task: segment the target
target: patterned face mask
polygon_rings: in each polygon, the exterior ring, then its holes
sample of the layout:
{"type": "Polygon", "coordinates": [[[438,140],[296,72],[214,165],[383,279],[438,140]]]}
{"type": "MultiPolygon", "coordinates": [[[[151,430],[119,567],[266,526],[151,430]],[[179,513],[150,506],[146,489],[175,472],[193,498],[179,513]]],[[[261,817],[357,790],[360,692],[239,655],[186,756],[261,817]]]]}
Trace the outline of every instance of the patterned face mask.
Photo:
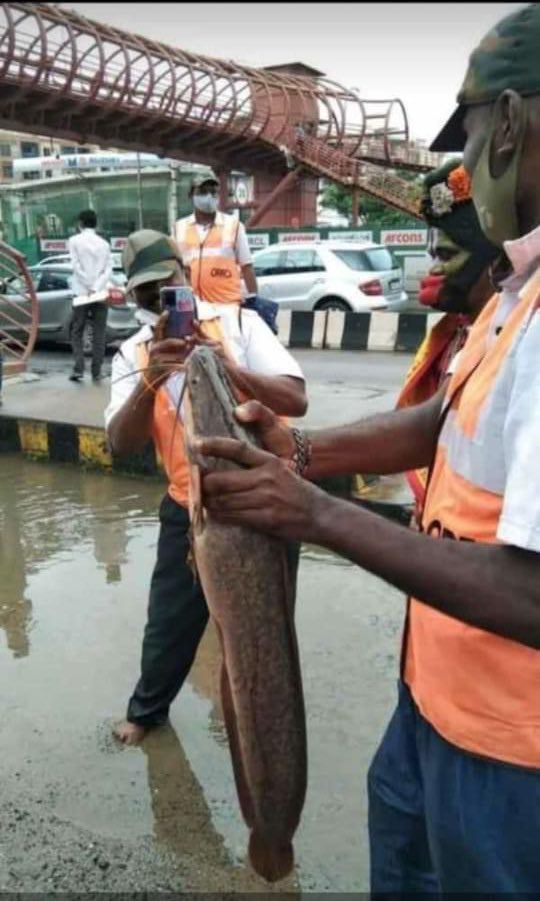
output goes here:
{"type": "Polygon", "coordinates": [[[517,239],[520,235],[516,199],[526,125],[523,107],[520,107],[521,113],[520,128],[516,148],[507,168],[501,176],[495,179],[491,173],[490,160],[490,150],[494,128],[492,124],[472,176],[472,191],[473,201],[483,233],[492,244],[502,248],[505,241],[517,239]]]}

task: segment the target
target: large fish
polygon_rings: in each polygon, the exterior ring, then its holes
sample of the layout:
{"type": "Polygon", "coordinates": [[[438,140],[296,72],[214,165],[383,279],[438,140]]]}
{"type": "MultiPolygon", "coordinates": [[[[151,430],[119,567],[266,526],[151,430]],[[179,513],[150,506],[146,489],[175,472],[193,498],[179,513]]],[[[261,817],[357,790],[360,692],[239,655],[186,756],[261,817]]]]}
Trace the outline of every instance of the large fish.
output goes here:
{"type": "MultiPolygon", "coordinates": [[[[270,882],[285,877],[294,867],[292,839],[300,819],[305,797],[307,778],[306,726],[300,665],[294,622],[294,603],[297,554],[283,541],[246,527],[219,524],[201,505],[199,469],[192,459],[192,540],[195,564],[222,647],[221,692],[223,709],[241,812],[250,831],[249,856],[254,870],[270,882]]],[[[185,438],[189,456],[192,437],[231,437],[257,444],[254,434],[237,422],[233,411],[237,403],[221,361],[211,349],[201,346],[192,352],[186,366],[186,388],[183,411],[185,438]]],[[[204,463],[210,469],[237,468],[233,462],[209,458],[204,463]]]]}

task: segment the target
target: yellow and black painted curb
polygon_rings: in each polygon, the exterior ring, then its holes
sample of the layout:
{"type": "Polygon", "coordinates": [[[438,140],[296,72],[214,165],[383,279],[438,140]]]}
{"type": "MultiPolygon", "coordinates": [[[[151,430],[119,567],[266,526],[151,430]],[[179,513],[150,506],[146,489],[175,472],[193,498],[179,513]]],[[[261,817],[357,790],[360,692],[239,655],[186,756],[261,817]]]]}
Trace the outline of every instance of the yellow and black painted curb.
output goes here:
{"type": "MultiPolygon", "coordinates": [[[[4,415],[0,415],[0,453],[21,453],[29,458],[47,462],[79,465],[88,469],[134,476],[165,479],[164,467],[150,442],[142,453],[119,457],[111,453],[104,428],[85,426],[4,415]]],[[[358,475],[351,477],[337,477],[320,480],[316,483],[327,492],[361,504],[374,511],[406,523],[410,517],[410,509],[402,504],[382,503],[370,495],[366,478],[358,475]]]]}
{"type": "Polygon", "coordinates": [[[19,452],[28,457],[49,462],[77,464],[91,469],[145,476],[155,476],[164,478],[164,471],[151,443],[142,453],[119,457],[111,453],[104,428],[86,426],[0,415],[0,452],[14,453],[19,452]]]}

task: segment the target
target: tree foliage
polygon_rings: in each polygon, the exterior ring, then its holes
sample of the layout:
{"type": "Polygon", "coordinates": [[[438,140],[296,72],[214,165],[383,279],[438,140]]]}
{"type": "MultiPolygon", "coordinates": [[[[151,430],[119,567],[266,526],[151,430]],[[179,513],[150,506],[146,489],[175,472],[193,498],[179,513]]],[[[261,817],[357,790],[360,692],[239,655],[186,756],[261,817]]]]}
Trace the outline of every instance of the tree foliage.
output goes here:
{"type": "MultiPolygon", "coordinates": [[[[363,227],[370,228],[418,227],[418,220],[403,213],[365,194],[360,192],[359,197],[359,222],[363,227]]],[[[323,207],[333,209],[350,220],[352,213],[352,194],[351,190],[335,183],[328,183],[324,188],[321,202],[323,207]]],[[[402,173],[403,177],[407,180],[411,180],[411,176],[407,173],[402,173]]]]}

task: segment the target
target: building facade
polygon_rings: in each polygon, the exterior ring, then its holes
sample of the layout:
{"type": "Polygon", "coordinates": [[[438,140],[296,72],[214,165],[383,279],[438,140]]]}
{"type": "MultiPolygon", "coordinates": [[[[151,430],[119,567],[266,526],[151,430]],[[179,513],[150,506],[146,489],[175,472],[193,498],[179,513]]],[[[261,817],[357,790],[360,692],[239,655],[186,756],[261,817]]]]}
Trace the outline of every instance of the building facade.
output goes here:
{"type": "MultiPolygon", "coordinates": [[[[23,175],[35,171],[39,177],[14,181],[0,186],[0,223],[3,239],[26,254],[30,262],[36,262],[45,246],[76,233],[78,215],[82,209],[95,209],[100,232],[108,239],[123,237],[141,227],[172,233],[175,220],[193,211],[189,191],[193,176],[209,169],[200,165],[159,160],[160,165],[141,165],[140,169],[119,167],[114,169],[79,166],[73,168],[53,169],[50,176],[41,170],[42,165],[49,166],[48,157],[35,158],[35,167],[24,167],[23,175]]],[[[243,221],[249,216],[252,194],[252,181],[242,173],[234,172],[227,177],[227,209],[238,214],[243,221]]],[[[105,157],[95,153],[98,162],[103,162],[105,157]]],[[[123,164],[129,163],[129,155],[124,155],[123,164]]],[[[64,156],[63,160],[69,162],[70,156],[64,156]]],[[[94,154],[88,154],[91,163],[94,154]]]]}
{"type": "MultiPolygon", "coordinates": [[[[93,145],[79,147],[70,142],[55,138],[44,136],[36,136],[17,132],[0,130],[0,184],[4,185],[12,183],[14,179],[14,160],[51,156],[58,156],[75,152],[83,154],[94,151],[98,149],[93,145]]],[[[30,173],[23,179],[30,180],[36,178],[35,173],[30,173]]]]}

